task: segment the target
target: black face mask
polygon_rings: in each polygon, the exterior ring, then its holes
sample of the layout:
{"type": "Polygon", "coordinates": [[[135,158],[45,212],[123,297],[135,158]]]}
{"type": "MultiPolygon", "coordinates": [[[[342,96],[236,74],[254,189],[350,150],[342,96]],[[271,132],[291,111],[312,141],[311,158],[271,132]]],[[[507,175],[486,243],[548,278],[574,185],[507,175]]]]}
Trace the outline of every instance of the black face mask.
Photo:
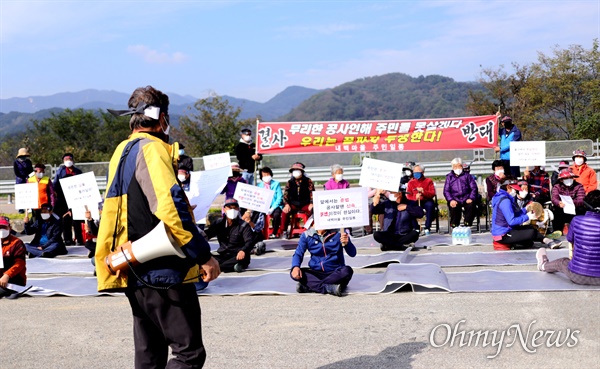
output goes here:
{"type": "Polygon", "coordinates": [[[509,130],[512,129],[513,125],[514,127],[513,123],[507,123],[509,122],[505,123],[504,122],[504,127],[509,130]]]}

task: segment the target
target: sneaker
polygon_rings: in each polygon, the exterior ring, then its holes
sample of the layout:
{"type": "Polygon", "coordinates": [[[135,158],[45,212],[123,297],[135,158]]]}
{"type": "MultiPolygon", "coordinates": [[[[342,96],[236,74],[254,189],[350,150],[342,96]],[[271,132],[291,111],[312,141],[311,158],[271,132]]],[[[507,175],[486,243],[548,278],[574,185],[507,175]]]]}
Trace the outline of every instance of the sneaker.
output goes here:
{"type": "Polygon", "coordinates": [[[430,235],[430,231],[429,229],[425,229],[423,233],[423,236],[428,236],[430,235]]]}
{"type": "Polygon", "coordinates": [[[341,285],[339,284],[328,284],[324,286],[325,288],[325,292],[328,294],[334,295],[340,297],[342,296],[342,292],[341,285]]]}
{"type": "Polygon", "coordinates": [[[234,271],[238,273],[240,273],[244,271],[245,269],[240,263],[236,263],[234,266],[234,271]]]}
{"type": "Polygon", "coordinates": [[[537,266],[538,270],[540,271],[544,271],[545,269],[545,265],[549,260],[547,256],[546,250],[545,248],[541,248],[536,252],[537,266]]]}
{"type": "Polygon", "coordinates": [[[270,239],[276,239],[280,237],[278,234],[274,233],[270,235],[269,238],[270,239]]]}
{"type": "Polygon", "coordinates": [[[546,245],[551,249],[557,249],[561,248],[562,244],[562,241],[554,240],[553,240],[546,245]]]}
{"type": "Polygon", "coordinates": [[[255,245],[253,250],[254,250],[255,255],[260,255],[264,254],[266,250],[266,246],[264,242],[260,241],[262,242],[259,242],[255,245]]]}
{"type": "Polygon", "coordinates": [[[565,223],[563,227],[562,234],[566,236],[568,234],[569,228],[569,223],[565,223]]]}
{"type": "Polygon", "coordinates": [[[288,234],[287,230],[286,232],[285,230],[283,233],[282,231],[281,239],[289,239],[288,234]]]}
{"type": "Polygon", "coordinates": [[[310,292],[308,286],[301,284],[303,283],[298,282],[296,288],[296,292],[299,293],[306,293],[310,292]]]}
{"type": "Polygon", "coordinates": [[[560,231],[554,231],[554,232],[545,236],[546,237],[553,240],[559,239],[562,235],[562,232],[560,231]]]}

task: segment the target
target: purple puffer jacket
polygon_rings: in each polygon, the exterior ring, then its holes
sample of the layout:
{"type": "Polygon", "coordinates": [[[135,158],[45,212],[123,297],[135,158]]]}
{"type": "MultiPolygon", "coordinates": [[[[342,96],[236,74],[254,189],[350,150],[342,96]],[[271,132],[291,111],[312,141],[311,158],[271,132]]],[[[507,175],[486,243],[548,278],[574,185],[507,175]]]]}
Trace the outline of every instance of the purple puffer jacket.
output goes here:
{"type": "Polygon", "coordinates": [[[452,200],[455,200],[461,203],[465,202],[468,199],[475,201],[477,197],[478,189],[475,179],[468,173],[463,172],[457,177],[452,170],[446,177],[444,188],[444,196],[448,203],[452,200]]]}
{"type": "Polygon", "coordinates": [[[577,216],[571,221],[569,231],[567,235],[567,240],[573,244],[573,257],[569,264],[569,269],[574,273],[581,275],[600,278],[600,239],[599,235],[600,223],[600,214],[590,211],[583,216],[577,216]]]}

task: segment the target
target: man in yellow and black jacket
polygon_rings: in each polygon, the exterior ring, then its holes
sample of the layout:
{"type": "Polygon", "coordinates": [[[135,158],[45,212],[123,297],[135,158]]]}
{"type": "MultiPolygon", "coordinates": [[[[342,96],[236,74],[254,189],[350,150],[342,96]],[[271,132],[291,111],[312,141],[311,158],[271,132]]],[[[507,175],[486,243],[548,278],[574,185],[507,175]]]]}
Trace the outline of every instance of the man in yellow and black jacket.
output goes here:
{"type": "Polygon", "coordinates": [[[125,291],[132,309],[134,320],[135,368],[165,367],[167,363],[169,342],[172,352],[170,367],[202,367],[206,357],[201,335],[200,306],[194,285],[200,273],[199,266],[203,269],[205,282],[215,279],[220,273],[218,262],[211,256],[209,245],[197,229],[190,206],[176,176],[177,170],[178,144],[169,145],[168,96],[150,86],[134,90],[128,102],[129,111],[111,111],[114,115],[130,116],[131,136],[118,145],[110,162],[107,189],[98,235],[95,259],[99,291],[125,291]],[[139,239],[151,231],[162,220],[172,237],[186,255],[185,259],[175,256],[160,257],[133,267],[125,273],[110,274],[105,265],[105,257],[121,244],[139,239]]]}

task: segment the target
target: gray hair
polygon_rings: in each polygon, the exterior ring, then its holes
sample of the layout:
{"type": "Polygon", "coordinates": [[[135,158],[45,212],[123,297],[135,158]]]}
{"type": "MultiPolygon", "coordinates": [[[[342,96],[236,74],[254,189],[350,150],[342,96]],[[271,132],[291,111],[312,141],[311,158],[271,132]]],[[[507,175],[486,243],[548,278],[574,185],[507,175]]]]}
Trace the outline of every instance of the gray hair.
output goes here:
{"type": "Polygon", "coordinates": [[[451,165],[455,165],[460,164],[462,165],[462,161],[460,157],[456,157],[458,158],[454,158],[451,162],[451,165]]]}
{"type": "Polygon", "coordinates": [[[335,164],[331,166],[331,173],[334,174],[339,170],[342,170],[343,172],[343,168],[342,166],[338,164],[335,164]]]}
{"type": "MultiPolygon", "coordinates": [[[[151,86],[147,86],[138,88],[133,92],[128,102],[129,108],[135,108],[141,103],[146,103],[147,105],[159,107],[161,112],[168,114],[169,99],[167,95],[156,89],[151,86]]],[[[159,124],[159,120],[153,119],[143,114],[133,114],[130,119],[130,129],[132,130],[142,128],[148,128],[159,124]]]]}
{"type": "Polygon", "coordinates": [[[413,171],[418,165],[419,169],[420,167],[422,171],[425,172],[425,167],[424,165],[420,163],[416,163],[413,168],[413,171]]]}

